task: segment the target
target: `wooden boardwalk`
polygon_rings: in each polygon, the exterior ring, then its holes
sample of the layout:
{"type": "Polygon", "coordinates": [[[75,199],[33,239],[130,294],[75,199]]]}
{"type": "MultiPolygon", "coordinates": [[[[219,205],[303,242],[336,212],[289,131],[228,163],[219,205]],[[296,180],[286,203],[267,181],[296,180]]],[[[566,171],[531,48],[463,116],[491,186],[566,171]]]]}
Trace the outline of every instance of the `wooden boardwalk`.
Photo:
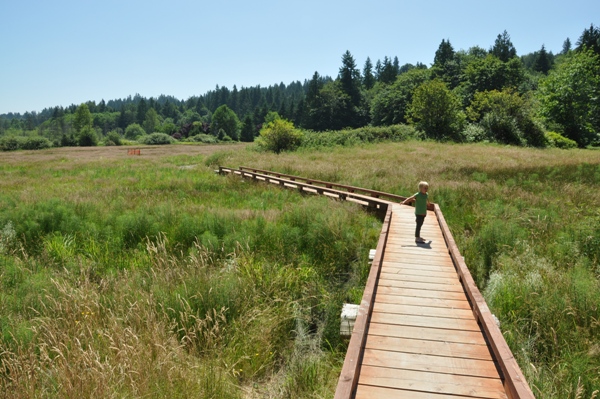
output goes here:
{"type": "Polygon", "coordinates": [[[475,319],[465,292],[459,279],[434,212],[428,212],[421,234],[426,240],[426,244],[415,244],[414,233],[414,208],[398,205],[393,205],[388,237],[377,286],[355,397],[360,398],[507,398],[500,375],[480,327],[475,319]]]}
{"type": "Polygon", "coordinates": [[[262,170],[242,167],[238,170],[220,167],[218,173],[236,175],[299,191],[306,194],[324,195],[335,199],[355,202],[370,209],[382,218],[384,223],[354,327],[334,399],[386,399],[397,398],[418,399],[479,398],[534,399],[533,395],[460,254],[439,207],[432,204],[420,234],[427,240],[424,244],[416,244],[414,235],[415,223],[414,208],[398,204],[406,197],[377,191],[262,170]]]}

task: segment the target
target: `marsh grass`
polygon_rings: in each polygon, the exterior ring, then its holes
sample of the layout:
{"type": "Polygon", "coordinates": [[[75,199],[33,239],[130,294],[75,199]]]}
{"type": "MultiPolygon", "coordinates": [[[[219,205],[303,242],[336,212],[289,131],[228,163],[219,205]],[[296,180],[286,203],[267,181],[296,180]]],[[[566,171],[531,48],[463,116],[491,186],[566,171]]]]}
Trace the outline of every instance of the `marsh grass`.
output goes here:
{"type": "Polygon", "coordinates": [[[339,312],[349,285],[359,292],[369,249],[376,244],[380,223],[353,204],[345,204],[215,175],[203,156],[194,155],[98,160],[72,160],[59,156],[44,163],[22,161],[3,164],[0,197],[0,390],[10,397],[192,397],[196,398],[287,397],[323,397],[333,390],[345,344],[333,332],[339,328],[339,312]]]}
{"type": "Polygon", "coordinates": [[[0,243],[0,389],[14,397],[115,397],[308,398],[332,396],[346,348],[338,336],[341,303],[360,301],[367,272],[368,249],[375,247],[381,224],[354,206],[213,174],[214,165],[251,166],[407,195],[415,192],[418,180],[430,181],[432,200],[440,204],[463,255],[493,312],[498,316],[504,334],[536,395],[541,398],[592,398],[600,387],[600,288],[599,284],[600,162],[597,152],[581,150],[540,150],[492,145],[459,145],[408,141],[400,143],[366,144],[276,155],[228,147],[217,153],[186,154],[176,145],[176,155],[132,158],[113,156],[104,148],[103,158],[79,158],[68,149],[37,153],[43,158],[9,156],[0,166],[0,235],[0,243]]]}

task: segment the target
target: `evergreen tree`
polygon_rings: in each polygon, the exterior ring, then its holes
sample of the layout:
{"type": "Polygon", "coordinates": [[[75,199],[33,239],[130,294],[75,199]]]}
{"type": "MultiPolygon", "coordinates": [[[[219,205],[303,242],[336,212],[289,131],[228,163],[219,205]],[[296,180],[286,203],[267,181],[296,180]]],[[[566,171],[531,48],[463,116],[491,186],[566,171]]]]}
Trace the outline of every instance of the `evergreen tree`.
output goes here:
{"type": "Polygon", "coordinates": [[[124,130],[128,125],[126,116],[125,109],[126,108],[122,107],[121,108],[117,122],[117,126],[122,129],[124,130]]]}
{"type": "Polygon", "coordinates": [[[353,105],[355,106],[359,105],[361,99],[360,92],[360,73],[356,66],[355,60],[349,51],[346,51],[342,57],[342,67],[340,68],[338,77],[341,84],[341,88],[350,98],[353,105]]]}
{"type": "Polygon", "coordinates": [[[389,84],[393,83],[396,79],[397,74],[395,71],[391,61],[386,55],[384,58],[382,69],[378,80],[383,83],[389,84]]]}
{"type": "Polygon", "coordinates": [[[375,66],[375,77],[377,81],[380,81],[381,74],[383,70],[383,67],[381,61],[378,59],[375,66]]]}
{"type": "Polygon", "coordinates": [[[147,104],[144,98],[141,98],[137,106],[136,121],[138,124],[142,125],[144,122],[148,108],[147,104]]]}
{"type": "Polygon", "coordinates": [[[490,49],[490,53],[498,58],[504,62],[508,62],[512,58],[516,57],[517,53],[515,48],[512,43],[509,35],[505,29],[503,33],[498,35],[495,41],[494,46],[490,49]]]}
{"type": "Polygon", "coordinates": [[[443,68],[446,64],[454,59],[455,52],[449,40],[447,42],[444,38],[435,53],[434,62],[434,66],[442,67],[443,68]]]}
{"type": "Polygon", "coordinates": [[[579,51],[585,50],[586,48],[591,50],[598,55],[600,55],[600,27],[595,27],[592,23],[590,28],[584,30],[578,41],[576,50],[579,51]]]}
{"type": "Polygon", "coordinates": [[[246,115],[244,119],[240,138],[242,142],[250,142],[254,141],[254,124],[250,115],[246,115]]]}
{"type": "Polygon", "coordinates": [[[371,61],[369,57],[368,56],[363,69],[363,85],[365,89],[369,90],[374,86],[375,82],[375,77],[373,74],[373,66],[371,61]]]}
{"type": "Polygon", "coordinates": [[[566,54],[571,50],[572,46],[570,39],[570,38],[567,37],[565,41],[563,43],[561,54],[566,54]]]}
{"type": "Polygon", "coordinates": [[[533,69],[538,72],[545,74],[547,74],[551,67],[552,62],[551,55],[547,53],[543,44],[541,48],[537,54],[533,65],[533,69]]]}
{"type": "Polygon", "coordinates": [[[398,75],[400,74],[400,68],[399,61],[397,56],[395,56],[392,64],[395,74],[398,75]]]}

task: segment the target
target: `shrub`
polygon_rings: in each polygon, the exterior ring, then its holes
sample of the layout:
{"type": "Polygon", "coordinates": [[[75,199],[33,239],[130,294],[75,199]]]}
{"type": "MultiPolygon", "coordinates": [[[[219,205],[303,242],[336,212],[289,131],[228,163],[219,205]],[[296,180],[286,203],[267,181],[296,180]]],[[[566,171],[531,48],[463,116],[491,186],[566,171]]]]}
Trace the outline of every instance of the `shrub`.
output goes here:
{"type": "Polygon", "coordinates": [[[136,123],[135,123],[128,125],[125,131],[125,136],[127,139],[134,140],[141,136],[144,136],[146,133],[142,127],[138,124],[136,123]]]}
{"type": "Polygon", "coordinates": [[[184,141],[191,142],[198,142],[202,143],[211,144],[218,143],[218,142],[217,138],[211,135],[205,134],[199,134],[197,135],[189,138],[184,141]]]}
{"type": "Polygon", "coordinates": [[[492,137],[496,141],[506,144],[522,145],[525,144],[522,133],[515,118],[505,114],[497,112],[487,112],[481,121],[481,125],[484,129],[488,137],[492,137]]]}
{"type": "Polygon", "coordinates": [[[96,133],[94,129],[88,126],[82,128],[79,134],[78,138],[78,142],[79,146],[85,147],[90,146],[98,146],[98,139],[96,133]]]}
{"type": "Polygon", "coordinates": [[[369,126],[356,129],[351,129],[339,131],[316,132],[310,131],[305,132],[303,138],[301,146],[305,148],[315,148],[339,146],[350,146],[362,143],[372,143],[384,141],[390,141],[397,142],[406,140],[417,136],[417,131],[413,126],[401,124],[382,127],[369,126]]]}
{"type": "Polygon", "coordinates": [[[261,129],[259,138],[257,140],[259,148],[277,153],[284,151],[293,151],[301,144],[303,136],[302,132],[294,127],[293,123],[289,121],[281,119],[277,119],[267,124],[261,129]]]}
{"type": "Polygon", "coordinates": [[[0,150],[5,151],[14,151],[19,149],[20,147],[20,138],[13,136],[8,136],[0,138],[0,150]]]}
{"type": "Polygon", "coordinates": [[[152,133],[152,134],[144,136],[138,139],[138,143],[149,145],[162,145],[171,144],[176,141],[170,136],[166,134],[162,133],[152,133]]]}
{"type": "Polygon", "coordinates": [[[565,149],[577,148],[577,144],[575,141],[565,137],[558,133],[554,132],[546,132],[546,138],[550,146],[558,148],[565,149]]]}
{"type": "Polygon", "coordinates": [[[106,140],[107,146],[109,142],[111,142],[117,146],[121,146],[122,144],[121,140],[121,136],[118,132],[114,131],[112,131],[107,134],[106,140]]]}
{"type": "Polygon", "coordinates": [[[34,136],[27,138],[21,142],[21,148],[28,150],[38,150],[52,147],[51,141],[44,137],[38,136],[34,136]]]}
{"type": "Polygon", "coordinates": [[[471,143],[476,142],[480,142],[484,141],[489,140],[489,136],[486,134],[486,130],[480,125],[475,123],[471,123],[466,126],[463,132],[463,134],[465,141],[471,143]]]}

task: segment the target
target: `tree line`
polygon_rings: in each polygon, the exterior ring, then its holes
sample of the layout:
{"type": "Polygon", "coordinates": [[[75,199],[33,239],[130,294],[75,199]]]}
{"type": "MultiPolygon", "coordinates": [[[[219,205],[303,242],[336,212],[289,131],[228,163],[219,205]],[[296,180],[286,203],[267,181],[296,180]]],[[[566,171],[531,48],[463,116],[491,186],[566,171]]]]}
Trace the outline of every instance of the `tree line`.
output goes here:
{"type": "Polygon", "coordinates": [[[559,54],[553,54],[543,46],[537,51],[519,57],[507,31],[500,33],[489,49],[478,47],[456,50],[449,39],[443,39],[435,53],[433,64],[429,67],[421,63],[400,65],[398,57],[386,57],[373,63],[368,57],[360,69],[349,50],[344,54],[337,77],[322,76],[316,71],[311,79],[263,87],[218,87],[204,94],[183,100],[164,95],[148,98],[137,95],[121,99],[47,108],[42,111],[0,115],[0,136],[42,136],[54,145],[95,145],[100,141],[113,143],[121,138],[135,140],[147,134],[162,133],[179,140],[210,136],[220,140],[254,141],[269,113],[275,113],[300,128],[320,132],[368,126],[414,125],[426,138],[457,141],[486,141],[520,145],[545,146],[549,138],[564,137],[582,147],[600,143],[600,28],[592,25],[584,30],[574,46],[567,37],[559,54]]]}

